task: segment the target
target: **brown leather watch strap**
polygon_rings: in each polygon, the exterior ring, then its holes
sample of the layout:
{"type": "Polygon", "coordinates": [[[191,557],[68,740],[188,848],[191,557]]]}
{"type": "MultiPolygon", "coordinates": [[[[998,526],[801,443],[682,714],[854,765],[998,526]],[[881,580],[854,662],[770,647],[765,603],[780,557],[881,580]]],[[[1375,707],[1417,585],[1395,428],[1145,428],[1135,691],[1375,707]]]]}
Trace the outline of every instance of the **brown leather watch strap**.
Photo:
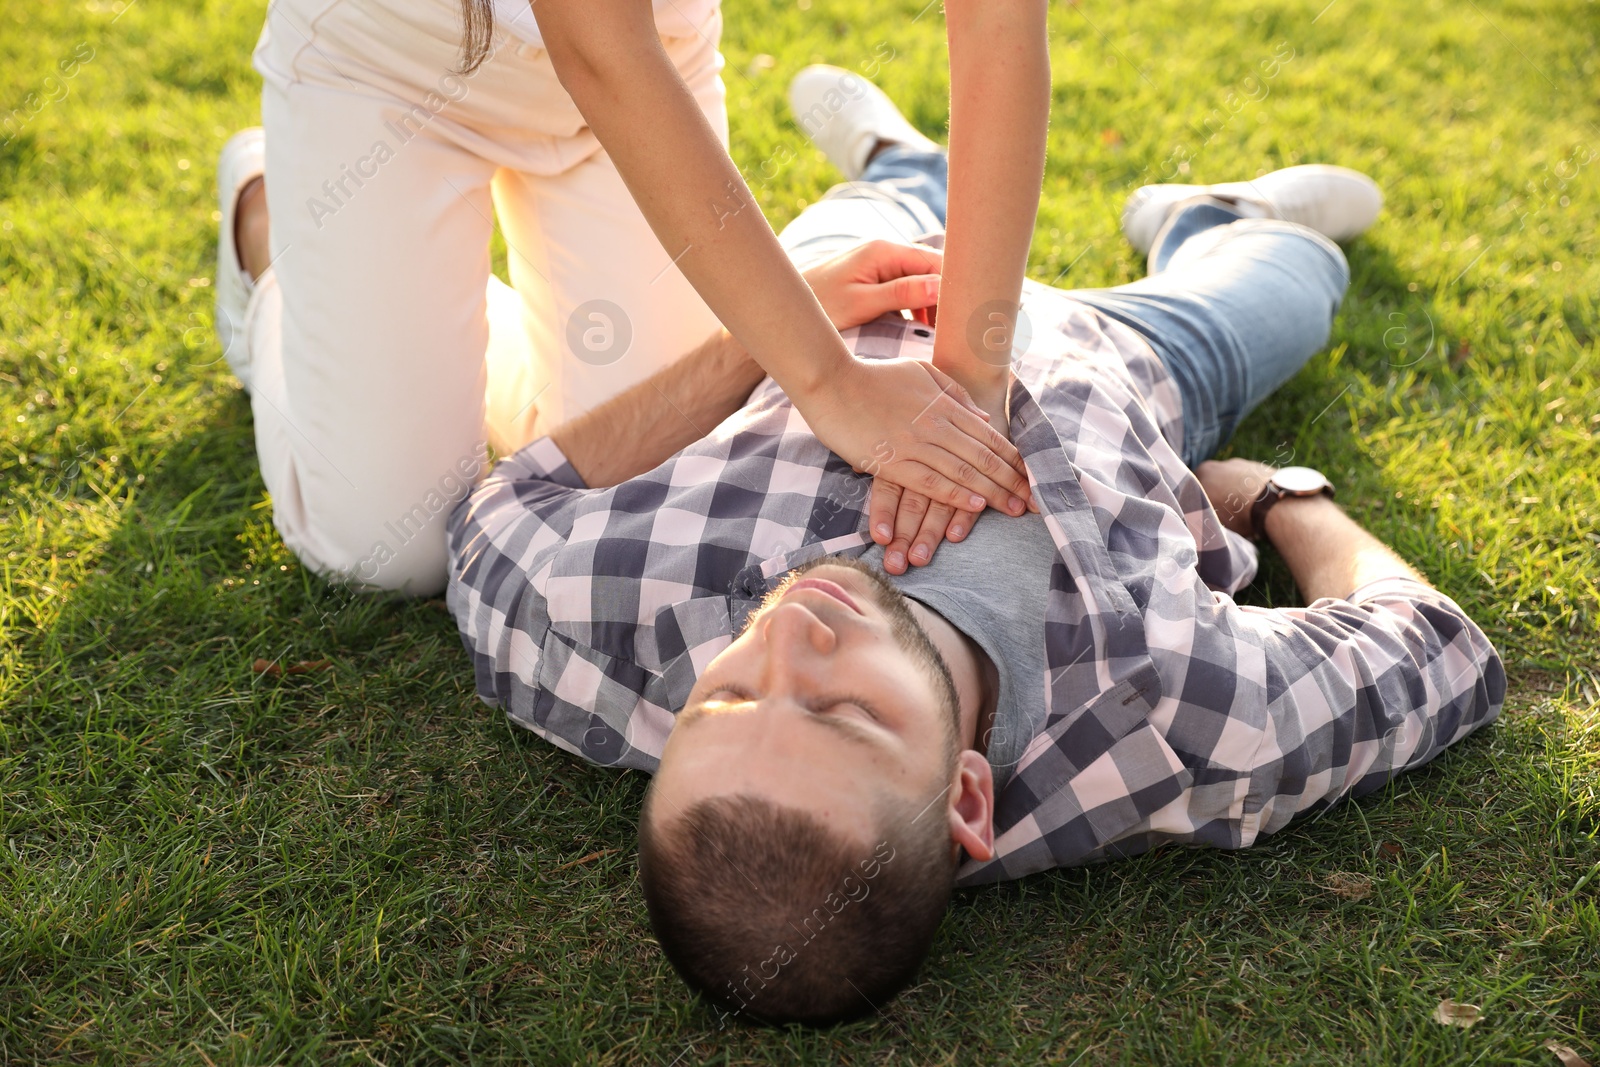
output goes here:
{"type": "Polygon", "coordinates": [[[1318,496],[1334,497],[1334,488],[1322,473],[1296,467],[1295,473],[1320,478],[1323,483],[1319,486],[1300,491],[1276,485],[1276,475],[1266,485],[1251,506],[1250,515],[1253,536],[1258,539],[1265,536],[1265,519],[1268,512],[1283,499],[1290,498],[1302,499],[1318,496]]]}

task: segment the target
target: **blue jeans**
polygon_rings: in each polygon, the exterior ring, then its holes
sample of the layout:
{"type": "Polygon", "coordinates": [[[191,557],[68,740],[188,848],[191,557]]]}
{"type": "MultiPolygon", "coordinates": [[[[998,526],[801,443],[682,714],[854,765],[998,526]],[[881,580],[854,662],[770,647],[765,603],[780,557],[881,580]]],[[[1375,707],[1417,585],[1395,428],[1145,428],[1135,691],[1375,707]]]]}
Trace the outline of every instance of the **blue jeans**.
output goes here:
{"type": "MultiPolygon", "coordinates": [[[[1249,219],[1209,202],[1183,207],[1149,257],[1151,276],[1113,289],[1070,290],[1071,297],[1130,327],[1146,340],[1172,376],[1182,399],[1185,430],[1184,459],[1193,468],[1225,444],[1246,414],[1294,375],[1326,342],[1349,281],[1348,266],[1336,244],[1306,227],[1270,219],[1249,219]]],[[[894,146],[878,154],[858,181],[838,185],[786,227],[779,239],[802,268],[870,239],[913,241],[943,228],[948,182],[945,154],[894,146]]]]}

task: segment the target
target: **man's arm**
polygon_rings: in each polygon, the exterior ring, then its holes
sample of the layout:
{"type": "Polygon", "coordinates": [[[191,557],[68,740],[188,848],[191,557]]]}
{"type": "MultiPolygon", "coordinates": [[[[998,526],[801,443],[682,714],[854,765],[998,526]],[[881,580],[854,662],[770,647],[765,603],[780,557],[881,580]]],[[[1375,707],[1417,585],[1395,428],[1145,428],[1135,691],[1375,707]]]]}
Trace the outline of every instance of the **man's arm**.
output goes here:
{"type": "MultiPolygon", "coordinates": [[[[1505,672],[1491,640],[1464,610],[1350,518],[1329,498],[1283,499],[1267,513],[1265,531],[1287,563],[1309,606],[1267,609],[1222,602],[1197,631],[1193,659],[1211,665],[1252,663],[1250,672],[1240,671],[1227,712],[1240,728],[1234,744],[1219,742],[1207,758],[1249,774],[1249,782],[1225,811],[1190,812],[1193,826],[1214,818],[1236,823],[1240,846],[1281,828],[1294,816],[1346,796],[1368,793],[1402,772],[1419,765],[1498,716],[1505,694],[1505,672]]],[[[1274,471],[1266,465],[1238,459],[1202,464],[1194,471],[1221,519],[1236,533],[1250,535],[1250,506],[1274,471]]]]}
{"type": "Polygon", "coordinates": [[[1307,603],[1326,597],[1342,598],[1363,587],[1386,578],[1404,578],[1429,586],[1423,576],[1350,518],[1331,498],[1322,496],[1307,498],[1288,498],[1281,500],[1266,514],[1265,534],[1284,559],[1307,603]]]}
{"type": "MultiPolygon", "coordinates": [[[[550,436],[590,488],[610,487],[649,470],[700,438],[739,409],[765,373],[726,329],[720,331],[669,367],[591,411],[556,428],[550,436]]],[[[856,247],[805,272],[805,278],[836,328],[842,329],[868,322],[891,310],[924,308],[939,300],[941,253],[925,247],[874,241],[856,247]]]]}
{"type": "MultiPolygon", "coordinates": [[[[1252,795],[1272,796],[1303,767],[1334,767],[1334,775],[1318,779],[1325,791],[1303,791],[1274,800],[1274,817],[1260,821],[1259,832],[1271,832],[1298,810],[1348,793],[1363,794],[1404,770],[1424,763],[1454,741],[1497,717],[1504,696],[1505,676],[1500,657],[1488,637],[1461,608],[1325,497],[1281,500],[1267,512],[1265,533],[1282,555],[1309,606],[1277,609],[1230,607],[1229,639],[1261,644],[1269,671],[1284,688],[1275,726],[1276,745],[1294,744],[1290,753],[1267,748],[1251,788],[1252,795]],[[1316,676],[1316,686],[1289,683],[1307,674],[1316,676]]],[[[1225,525],[1240,535],[1252,536],[1250,508],[1275,469],[1244,459],[1202,463],[1194,472],[1225,525]]]]}
{"type": "Polygon", "coordinates": [[[1327,496],[1282,499],[1267,512],[1264,532],[1251,529],[1250,508],[1275,471],[1272,467],[1246,459],[1203,462],[1194,473],[1225,526],[1247,538],[1263,532],[1284,559],[1307,603],[1326,597],[1344,598],[1356,590],[1385,578],[1404,578],[1428,586],[1427,579],[1349,517],[1327,496]]]}
{"type": "Polygon", "coordinates": [[[590,488],[611,487],[650,470],[708,432],[738,409],[765,374],[726,330],[720,330],[699,347],[660,372],[591,411],[559,426],[550,436],[590,488]]]}

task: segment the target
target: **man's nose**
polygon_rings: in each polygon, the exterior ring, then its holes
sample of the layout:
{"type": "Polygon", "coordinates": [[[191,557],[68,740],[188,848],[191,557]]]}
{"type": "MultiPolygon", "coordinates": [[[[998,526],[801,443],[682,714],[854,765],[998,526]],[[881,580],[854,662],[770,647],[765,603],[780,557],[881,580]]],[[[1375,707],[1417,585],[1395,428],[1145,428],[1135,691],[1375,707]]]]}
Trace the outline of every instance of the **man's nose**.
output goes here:
{"type": "Polygon", "coordinates": [[[772,684],[786,681],[796,673],[809,677],[819,661],[827,658],[837,647],[838,635],[824,620],[801,604],[780,604],[769,610],[761,621],[767,654],[767,662],[772,684]]]}

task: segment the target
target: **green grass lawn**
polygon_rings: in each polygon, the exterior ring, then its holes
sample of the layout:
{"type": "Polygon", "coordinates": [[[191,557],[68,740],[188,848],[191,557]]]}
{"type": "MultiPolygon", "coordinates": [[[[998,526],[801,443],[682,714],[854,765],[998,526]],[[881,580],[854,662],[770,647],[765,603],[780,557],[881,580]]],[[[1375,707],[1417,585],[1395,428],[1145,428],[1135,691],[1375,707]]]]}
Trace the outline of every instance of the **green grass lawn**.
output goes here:
{"type": "MultiPolygon", "coordinates": [[[[278,541],[255,464],[249,408],[211,336],[214,154],[233,129],[256,121],[258,82],[247,61],[265,9],[261,0],[93,0],[63,4],[5,0],[0,7],[0,954],[0,1064],[508,1061],[622,1063],[1306,1063],[1557,1064],[1550,1038],[1600,1060],[1600,386],[1596,355],[1600,186],[1600,4],[1563,0],[1062,3],[1053,10],[1054,120],[1032,275],[1068,286],[1114,285],[1143,270],[1116,230],[1122,199],[1143,180],[1231,180],[1295,162],[1338,161],[1373,173],[1388,193],[1386,214],[1350,251],[1354,283],[1329,349],[1244,428],[1232,451],[1328,469],[1350,508],[1471,610],[1504,651],[1513,686],[1501,722],[1388,790],[1238,854],[1176,851],[959,894],[920,981],[880,1019],[829,1032],[717,1029],[715,1013],[688,998],[651,941],[636,884],[633,821],[645,779],[586,767],[512,727],[474,699],[468,663],[442,604],[349,598],[306,573],[278,541]],[[1484,1020],[1468,1031],[1431,1020],[1442,998],[1479,1004],[1484,1020]],[[276,678],[251,671],[253,660],[330,660],[331,669],[276,678]]],[[[868,70],[932,134],[945,120],[943,20],[921,0],[728,0],[727,58],[734,150],[777,226],[835,178],[788,120],[782,90],[795,69],[815,60],[868,70]]],[[[1269,559],[1256,603],[1292,596],[1283,568],[1269,559]]]]}

